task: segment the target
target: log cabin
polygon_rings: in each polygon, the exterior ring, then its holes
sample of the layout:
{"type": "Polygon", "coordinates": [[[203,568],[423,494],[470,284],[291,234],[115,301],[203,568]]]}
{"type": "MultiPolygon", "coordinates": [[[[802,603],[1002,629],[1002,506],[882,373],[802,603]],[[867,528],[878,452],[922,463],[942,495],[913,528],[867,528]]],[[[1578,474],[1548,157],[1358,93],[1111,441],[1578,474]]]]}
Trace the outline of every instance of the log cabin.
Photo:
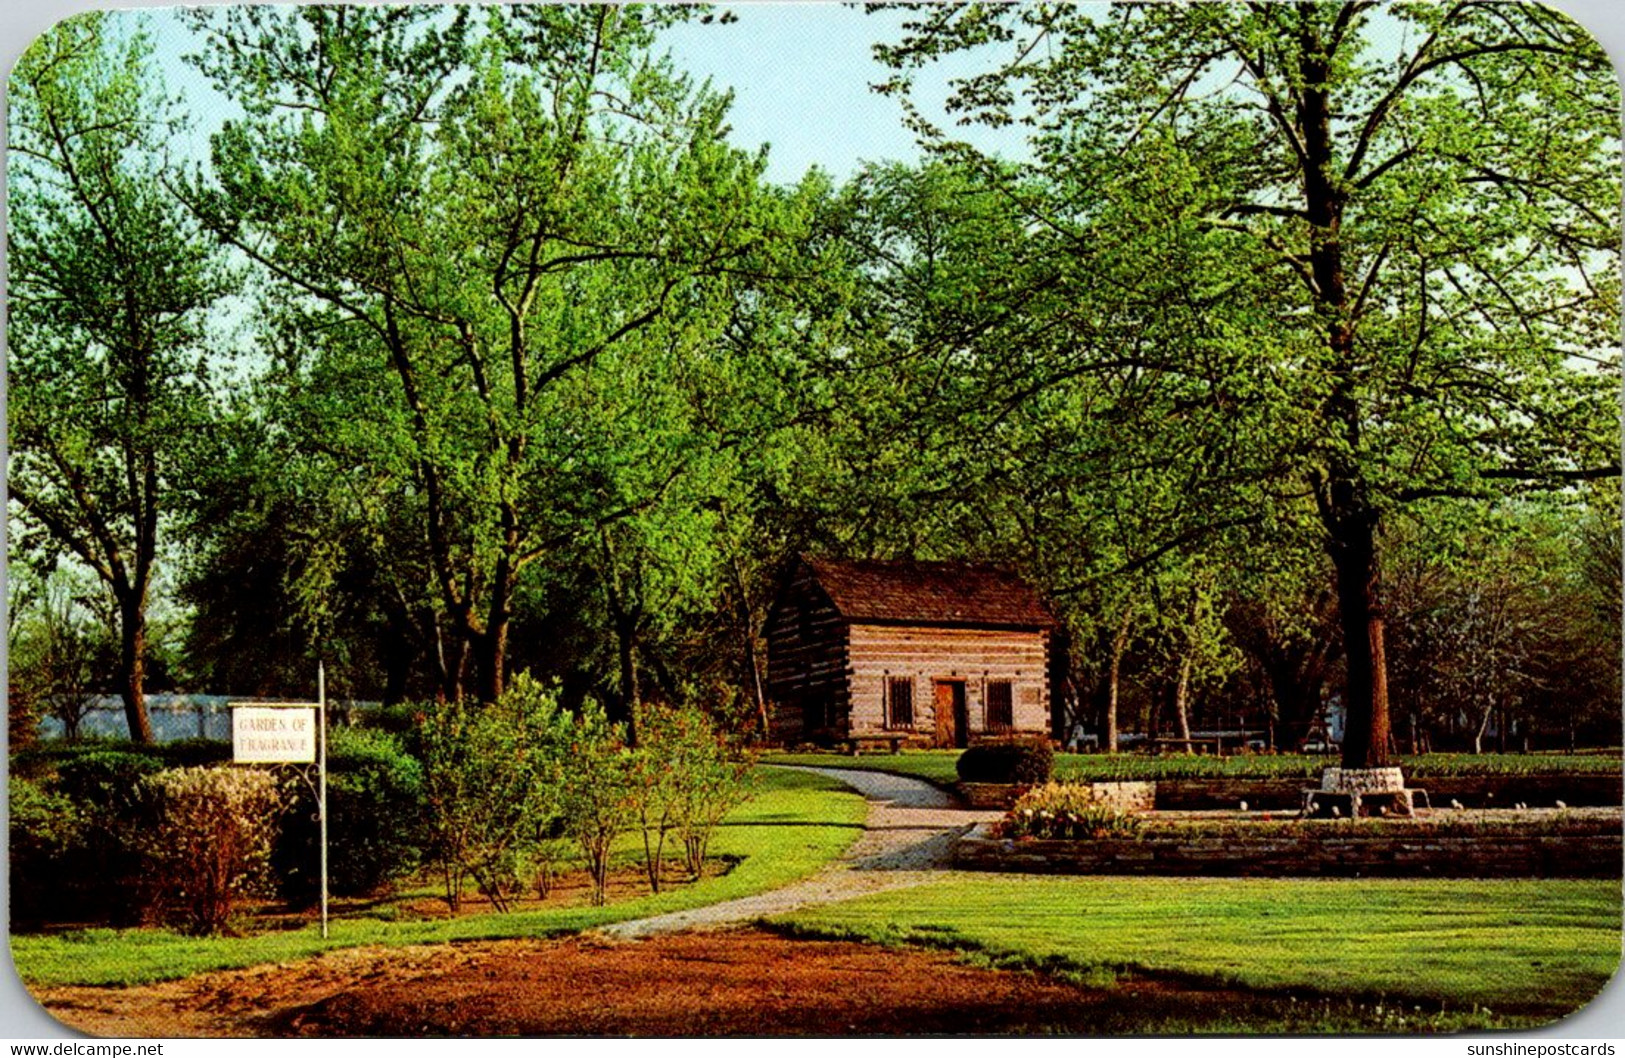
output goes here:
{"type": "Polygon", "coordinates": [[[963,562],[854,561],[802,557],[785,581],[767,618],[767,693],[771,708],[771,738],[779,744],[859,745],[867,742],[961,748],[978,741],[1021,736],[1047,737],[1051,726],[1051,661],[1057,622],[1034,591],[1008,568],[963,562]]]}

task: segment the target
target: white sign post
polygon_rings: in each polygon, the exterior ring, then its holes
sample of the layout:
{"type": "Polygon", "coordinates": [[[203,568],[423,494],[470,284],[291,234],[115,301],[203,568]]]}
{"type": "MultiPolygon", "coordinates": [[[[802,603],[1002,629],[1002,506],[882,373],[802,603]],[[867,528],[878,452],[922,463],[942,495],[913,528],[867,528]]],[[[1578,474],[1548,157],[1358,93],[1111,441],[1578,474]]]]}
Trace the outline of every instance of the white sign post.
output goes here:
{"type": "Polygon", "coordinates": [[[320,838],[321,936],[328,938],[328,873],[326,779],[325,672],[319,663],[318,676],[318,702],[275,705],[232,705],[233,762],[238,763],[316,763],[318,767],[317,791],[320,838]]]}
{"type": "Polygon", "coordinates": [[[325,673],[324,666],[320,661],[318,666],[319,790],[320,867],[321,935],[324,940],[328,938],[328,841],[326,737],[325,673]]]}

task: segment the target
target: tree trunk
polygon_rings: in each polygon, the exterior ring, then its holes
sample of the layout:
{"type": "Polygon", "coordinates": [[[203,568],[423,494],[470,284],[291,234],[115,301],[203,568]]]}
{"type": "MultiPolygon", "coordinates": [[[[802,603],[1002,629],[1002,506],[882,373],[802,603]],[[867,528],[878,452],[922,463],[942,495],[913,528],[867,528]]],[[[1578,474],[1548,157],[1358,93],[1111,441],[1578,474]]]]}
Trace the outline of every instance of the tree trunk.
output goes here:
{"type": "Polygon", "coordinates": [[[743,570],[736,555],[729,551],[730,569],[733,575],[738,602],[737,610],[744,660],[750,671],[752,696],[764,741],[770,737],[770,722],[753,608],[743,570]]]}
{"type": "Polygon", "coordinates": [[[634,592],[628,591],[618,572],[615,553],[608,531],[605,527],[600,533],[604,562],[604,581],[607,608],[616,637],[620,688],[629,744],[636,745],[637,734],[636,727],[641,704],[641,689],[638,677],[637,652],[638,627],[641,621],[641,605],[634,592]]]}
{"type": "Polygon", "coordinates": [[[1174,697],[1174,709],[1180,737],[1187,752],[1191,751],[1191,731],[1189,719],[1188,698],[1189,680],[1192,663],[1192,655],[1188,652],[1182,657],[1174,697]]]}
{"type": "Polygon", "coordinates": [[[1494,698],[1490,697],[1474,733],[1474,754],[1483,754],[1483,741],[1494,711],[1494,698]]]}
{"type": "Polygon", "coordinates": [[[483,702],[495,702],[505,690],[504,671],[506,642],[509,624],[508,617],[502,616],[493,627],[488,627],[483,633],[470,637],[476,680],[476,698],[483,702]]]}
{"type": "Polygon", "coordinates": [[[1338,178],[1332,140],[1332,103],[1326,90],[1330,61],[1319,35],[1318,8],[1296,7],[1300,20],[1302,89],[1296,113],[1303,144],[1304,205],[1309,225],[1309,259],[1316,309],[1327,322],[1326,339],[1335,384],[1325,402],[1324,423],[1330,441],[1327,464],[1315,484],[1315,495],[1335,569],[1346,663],[1345,716],[1342,766],[1357,769],[1387,766],[1390,737],[1384,642],[1384,616],[1379,593],[1375,544],[1378,515],[1370,501],[1360,466],[1364,413],[1358,398],[1360,378],[1339,232],[1346,193],[1338,178]]]}
{"type": "Polygon", "coordinates": [[[1340,617],[1345,649],[1346,679],[1342,767],[1354,769],[1386,767],[1391,733],[1386,678],[1384,615],[1380,601],[1371,518],[1360,516],[1340,520],[1333,530],[1341,535],[1330,542],[1337,575],[1340,617]]]}
{"type": "Polygon", "coordinates": [[[636,645],[636,619],[631,615],[617,611],[614,618],[617,640],[621,692],[629,717],[635,719],[641,705],[641,688],[637,672],[636,645]]]}
{"type": "Polygon", "coordinates": [[[1110,667],[1109,668],[1106,716],[1105,748],[1107,753],[1116,753],[1118,749],[1118,720],[1119,682],[1121,659],[1126,647],[1131,620],[1132,610],[1126,607],[1121,622],[1112,642],[1110,667]]]}
{"type": "Polygon", "coordinates": [[[498,557],[490,585],[490,599],[487,607],[483,630],[468,629],[474,656],[478,700],[489,703],[498,700],[505,690],[505,666],[507,639],[512,617],[512,600],[516,575],[510,556],[516,545],[517,533],[510,529],[505,540],[505,549],[498,557]]]}
{"type": "Polygon", "coordinates": [[[436,688],[436,697],[439,702],[459,701],[462,695],[462,671],[467,649],[466,643],[461,637],[449,635],[440,617],[430,608],[425,608],[422,615],[423,625],[431,640],[431,658],[436,688]]]}
{"type": "Polygon", "coordinates": [[[142,744],[151,744],[154,739],[144,696],[145,632],[144,607],[138,597],[128,597],[120,600],[120,633],[121,645],[120,668],[121,683],[120,690],[131,741],[142,744]]]}

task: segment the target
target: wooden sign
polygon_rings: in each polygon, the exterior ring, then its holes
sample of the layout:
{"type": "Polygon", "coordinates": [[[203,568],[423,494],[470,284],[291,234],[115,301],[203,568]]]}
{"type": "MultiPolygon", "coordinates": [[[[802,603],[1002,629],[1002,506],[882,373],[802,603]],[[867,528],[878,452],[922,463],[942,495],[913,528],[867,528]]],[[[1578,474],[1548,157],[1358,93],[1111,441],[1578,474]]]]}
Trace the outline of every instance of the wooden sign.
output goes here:
{"type": "Polygon", "coordinates": [[[292,706],[232,706],[233,761],[237,763],[308,763],[316,761],[318,723],[315,705],[300,704],[292,706]]]}

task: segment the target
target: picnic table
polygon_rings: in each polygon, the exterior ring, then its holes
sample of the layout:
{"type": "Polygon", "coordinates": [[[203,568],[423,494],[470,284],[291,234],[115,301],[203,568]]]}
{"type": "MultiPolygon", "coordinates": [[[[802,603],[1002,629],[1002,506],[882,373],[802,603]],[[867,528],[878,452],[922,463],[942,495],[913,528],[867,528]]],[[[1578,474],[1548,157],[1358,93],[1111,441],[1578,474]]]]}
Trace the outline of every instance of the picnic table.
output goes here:
{"type": "Polygon", "coordinates": [[[860,754],[861,747],[868,745],[888,745],[890,753],[897,754],[906,736],[898,734],[865,734],[848,736],[843,740],[847,748],[849,755],[856,756],[860,754]]]}
{"type": "Polygon", "coordinates": [[[1181,738],[1150,738],[1148,742],[1154,753],[1161,753],[1171,748],[1182,747],[1184,752],[1194,753],[1200,751],[1195,747],[1203,747],[1203,751],[1207,751],[1215,755],[1223,755],[1223,739],[1218,737],[1203,737],[1181,738]]]}

